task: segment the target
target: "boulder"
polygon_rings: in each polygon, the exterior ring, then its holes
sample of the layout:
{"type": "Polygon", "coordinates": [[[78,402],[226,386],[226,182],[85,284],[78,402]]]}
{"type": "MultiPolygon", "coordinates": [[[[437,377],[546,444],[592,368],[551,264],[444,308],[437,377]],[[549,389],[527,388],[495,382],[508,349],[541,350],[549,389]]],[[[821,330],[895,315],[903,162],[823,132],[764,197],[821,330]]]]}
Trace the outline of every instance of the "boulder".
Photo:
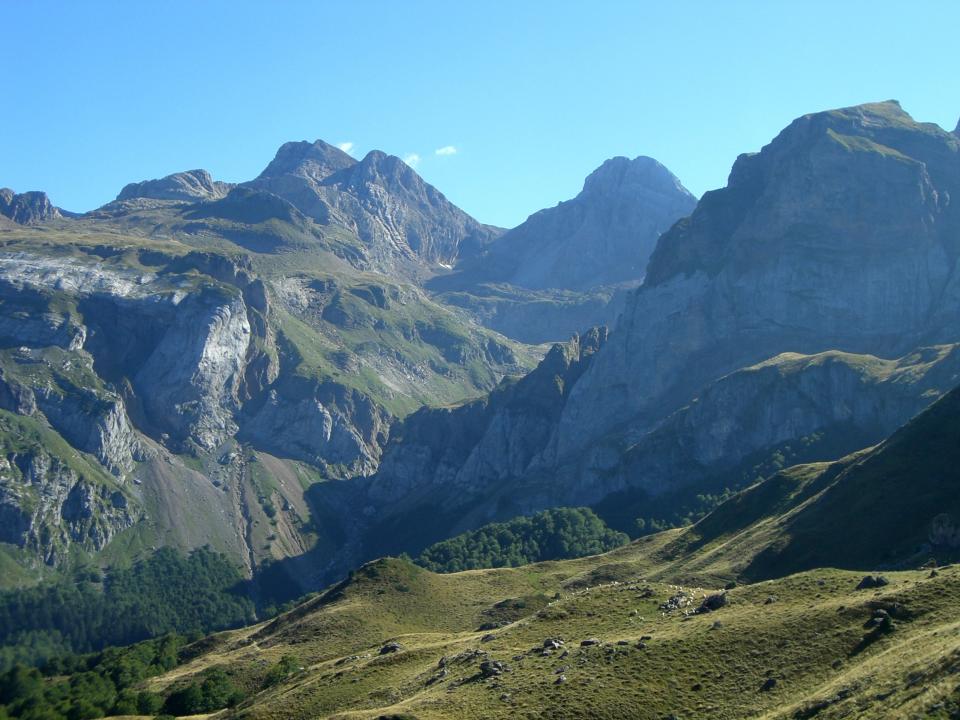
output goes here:
{"type": "Polygon", "coordinates": [[[856,588],[858,590],[879,588],[888,585],[889,581],[884,576],[880,575],[872,576],[867,574],[859,583],[856,588]]]}

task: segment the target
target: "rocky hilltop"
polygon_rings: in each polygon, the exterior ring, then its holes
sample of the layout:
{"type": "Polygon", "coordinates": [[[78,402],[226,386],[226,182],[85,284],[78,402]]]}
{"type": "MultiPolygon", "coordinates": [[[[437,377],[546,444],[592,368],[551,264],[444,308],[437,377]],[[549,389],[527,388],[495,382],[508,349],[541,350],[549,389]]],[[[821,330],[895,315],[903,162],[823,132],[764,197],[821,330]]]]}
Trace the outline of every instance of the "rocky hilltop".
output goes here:
{"type": "Polygon", "coordinates": [[[122,201],[140,198],[147,199],[195,202],[199,200],[215,200],[223,197],[230,191],[231,184],[213,180],[209,172],[202,169],[188,171],[172,174],[160,179],[143,181],[126,185],[117,196],[116,201],[122,201]]]}
{"type": "Polygon", "coordinates": [[[10,219],[15,223],[23,225],[29,225],[61,217],[61,211],[52,204],[45,192],[34,191],[18,194],[8,188],[0,188],[0,215],[10,219]]]}
{"type": "Polygon", "coordinates": [[[313,143],[288,143],[281,147],[273,161],[249,186],[271,192],[286,199],[320,224],[343,228],[361,240],[373,269],[388,271],[402,270],[408,274],[423,274],[422,263],[428,267],[454,263],[459,258],[473,255],[501,231],[480,224],[450,202],[399,158],[372,150],[360,162],[338,149],[319,140],[313,143]]]}

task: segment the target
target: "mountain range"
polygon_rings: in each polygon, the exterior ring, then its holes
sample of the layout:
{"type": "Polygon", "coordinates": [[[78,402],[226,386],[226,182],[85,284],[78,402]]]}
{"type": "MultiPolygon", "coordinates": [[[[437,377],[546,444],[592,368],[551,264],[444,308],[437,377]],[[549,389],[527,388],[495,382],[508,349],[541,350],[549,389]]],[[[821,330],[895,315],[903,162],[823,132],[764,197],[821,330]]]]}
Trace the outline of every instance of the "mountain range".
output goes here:
{"type": "MultiPolygon", "coordinates": [[[[960,132],[913,120],[894,100],[804,115],[758,152],[737,157],[726,186],[696,200],[670,171],[650,157],[609,159],[587,178],[581,193],[507,231],[473,220],[399,158],[374,150],[359,160],[322,141],[285,143],[258,178],[228,184],[199,169],[126,185],[110,204],[80,215],[56,208],[43,192],[0,193],[0,589],[45,588],[138,567],[163,547],[186,551],[209,547],[240,568],[258,612],[325,586],[326,592],[267,624],[202,641],[173,673],[151,683],[168,697],[227,657],[239,684],[257,690],[242,708],[245,718],[415,712],[416,717],[511,715],[534,706],[577,717],[577,693],[588,692],[635,716],[718,716],[831,717],[878,706],[871,677],[903,712],[951,701],[944,674],[932,671],[922,693],[910,695],[911,679],[932,656],[918,652],[903,669],[882,660],[946,627],[953,573],[920,574],[919,563],[955,559],[957,390],[960,380],[960,184],[960,132]],[[581,506],[636,542],[600,557],[442,577],[387,555],[419,555],[437,543],[522,516],[581,506]],[[685,677],[683,689],[640,685],[658,698],[647,710],[609,690],[643,670],[648,633],[669,638],[656,667],[685,677]],[[607,679],[598,687],[529,654],[527,645],[564,634],[605,636],[568,659],[607,679]],[[682,587],[748,583],[729,592],[730,629],[714,628],[682,587]],[[716,668],[724,642],[692,638],[701,633],[730,634],[742,677],[768,688],[755,698],[716,668]],[[852,584],[855,574],[881,569],[895,578],[872,607],[852,584]],[[807,651],[789,639],[797,618],[834,640],[807,651]],[[904,631],[859,634],[854,627],[879,607],[904,631]],[[750,633],[788,648],[789,668],[751,649],[750,633]],[[299,658],[273,685],[261,676],[288,654],[299,658]],[[783,614],[757,614],[762,594],[784,598],[783,614]],[[465,658],[451,678],[437,656],[465,658]]],[[[944,639],[938,657],[958,650],[944,639]]]]}

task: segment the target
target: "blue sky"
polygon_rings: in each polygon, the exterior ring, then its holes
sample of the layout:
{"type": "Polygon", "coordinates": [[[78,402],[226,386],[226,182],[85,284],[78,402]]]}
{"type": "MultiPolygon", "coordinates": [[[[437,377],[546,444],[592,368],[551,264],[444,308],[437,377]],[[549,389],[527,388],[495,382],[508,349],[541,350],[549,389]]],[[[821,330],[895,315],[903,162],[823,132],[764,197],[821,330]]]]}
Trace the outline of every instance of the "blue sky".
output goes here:
{"type": "Polygon", "coordinates": [[[202,166],[220,179],[238,181],[255,177],[284,141],[321,138],[333,143],[351,143],[354,156],[376,148],[405,157],[418,156],[417,170],[456,203],[482,221],[511,227],[538,209],[576,195],[585,176],[609,156],[649,154],[670,167],[695,194],[723,185],[736,154],[759,149],[793,118],[806,112],[895,97],[916,118],[953,129],[960,114],[956,29],[960,26],[960,3],[949,0],[922,2],[583,2],[272,2],[69,2],[0,0],[4,23],[0,51],[4,71],[0,99],[0,187],[47,190],[56,204],[82,212],[111,200],[125,183],[202,166]]]}

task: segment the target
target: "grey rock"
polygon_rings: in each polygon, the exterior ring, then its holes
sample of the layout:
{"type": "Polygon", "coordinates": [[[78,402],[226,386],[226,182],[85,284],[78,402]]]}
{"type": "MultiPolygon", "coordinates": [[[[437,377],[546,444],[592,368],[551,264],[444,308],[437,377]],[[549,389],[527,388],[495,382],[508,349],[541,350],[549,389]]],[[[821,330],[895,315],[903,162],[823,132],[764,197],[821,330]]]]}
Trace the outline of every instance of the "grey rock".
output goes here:
{"type": "Polygon", "coordinates": [[[727,597],[726,593],[714,593],[705,598],[697,609],[697,613],[705,613],[718,610],[727,605],[727,597]]]}
{"type": "Polygon", "coordinates": [[[232,186],[227,183],[213,180],[208,171],[198,169],[184,172],[175,173],[159,179],[149,180],[126,185],[117,196],[118,201],[132,200],[137,198],[194,202],[201,200],[215,200],[225,197],[232,186]]]}
{"type": "Polygon", "coordinates": [[[118,500],[115,491],[82,478],[62,460],[39,447],[12,453],[0,465],[0,540],[33,551],[49,565],[58,565],[67,558],[69,545],[77,545],[89,551],[101,551],[118,532],[132,526],[140,512],[125,500],[118,500]]]}
{"type": "Polygon", "coordinates": [[[582,192],[573,199],[540,211],[490,244],[476,270],[464,269],[467,275],[484,282],[502,282],[533,289],[555,288],[578,290],[626,282],[639,282],[644,276],[648,260],[660,235],[695,208],[696,200],[672,173],[654,159],[642,156],[632,159],[618,157],[608,160],[585,180],[582,192]]]}
{"type": "Polygon", "coordinates": [[[17,194],[8,188],[0,188],[0,214],[21,225],[30,225],[62,217],[61,211],[52,204],[45,192],[34,191],[17,194]]]}
{"type": "Polygon", "coordinates": [[[290,377],[270,390],[261,405],[248,411],[240,436],[269,451],[280,455],[303,460],[322,467],[343,465],[350,475],[368,475],[376,469],[389,432],[390,415],[360,392],[329,382],[312,382],[290,377]]]}
{"type": "Polygon", "coordinates": [[[487,678],[495,677],[501,675],[506,669],[502,662],[494,660],[486,660],[480,663],[480,673],[482,677],[487,678]]]}
{"type": "Polygon", "coordinates": [[[880,588],[889,584],[889,580],[885,577],[881,575],[872,576],[867,574],[856,586],[856,590],[880,588]]]}

